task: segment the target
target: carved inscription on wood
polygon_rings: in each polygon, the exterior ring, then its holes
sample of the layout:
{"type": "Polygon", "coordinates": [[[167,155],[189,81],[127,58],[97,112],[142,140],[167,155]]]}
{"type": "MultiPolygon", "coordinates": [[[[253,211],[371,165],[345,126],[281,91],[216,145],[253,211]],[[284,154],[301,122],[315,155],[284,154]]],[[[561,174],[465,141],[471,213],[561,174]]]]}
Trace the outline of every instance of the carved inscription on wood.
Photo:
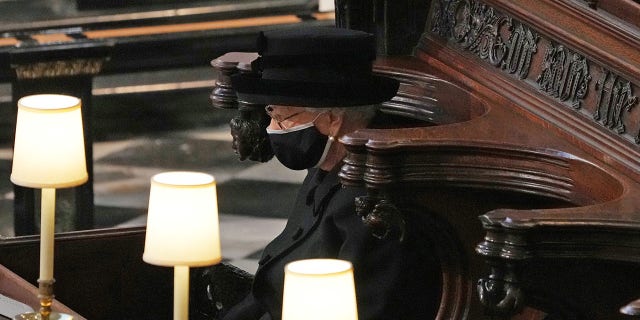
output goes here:
{"type": "Polygon", "coordinates": [[[490,64],[532,86],[614,133],[636,144],[640,144],[640,114],[631,116],[639,99],[633,94],[637,86],[622,77],[590,60],[584,55],[562,44],[540,35],[535,30],[486,4],[476,0],[438,0],[434,4],[430,21],[430,32],[453,43],[462,50],[470,52],[490,64]]]}
{"type": "MultiPolygon", "coordinates": [[[[624,122],[624,112],[629,112],[633,106],[637,103],[638,98],[632,94],[632,87],[629,81],[623,79],[617,75],[606,70],[603,70],[601,79],[597,81],[596,85],[597,97],[597,103],[595,112],[593,118],[612,130],[620,134],[625,133],[626,129],[624,122]]],[[[640,144],[640,135],[635,135],[635,142],[640,144]]]]}
{"type": "Polygon", "coordinates": [[[509,73],[516,74],[520,79],[524,79],[527,77],[531,63],[532,57],[537,51],[537,43],[539,36],[529,28],[523,25],[518,23],[517,26],[510,28],[511,32],[507,46],[507,51],[506,56],[502,62],[502,68],[509,73]]]}
{"type": "Polygon", "coordinates": [[[550,95],[562,101],[571,101],[572,106],[577,109],[581,107],[582,101],[586,95],[590,79],[589,68],[585,57],[570,51],[561,45],[550,45],[546,50],[541,74],[536,78],[541,90],[546,92],[550,95]]]}

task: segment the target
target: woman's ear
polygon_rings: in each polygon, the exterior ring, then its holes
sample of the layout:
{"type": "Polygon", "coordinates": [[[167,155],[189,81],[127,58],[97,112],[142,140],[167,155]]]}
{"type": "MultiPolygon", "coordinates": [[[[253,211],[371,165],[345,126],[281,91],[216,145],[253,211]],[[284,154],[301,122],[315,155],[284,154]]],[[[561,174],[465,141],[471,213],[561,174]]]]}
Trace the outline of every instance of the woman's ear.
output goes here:
{"type": "Polygon", "coordinates": [[[319,113],[314,121],[314,123],[319,132],[324,135],[331,136],[335,135],[337,131],[336,130],[334,122],[336,121],[336,116],[330,111],[326,111],[319,113]]]}
{"type": "Polygon", "coordinates": [[[338,113],[332,112],[328,112],[329,118],[329,136],[335,137],[342,133],[341,131],[343,123],[344,117],[342,112],[338,113]]]}

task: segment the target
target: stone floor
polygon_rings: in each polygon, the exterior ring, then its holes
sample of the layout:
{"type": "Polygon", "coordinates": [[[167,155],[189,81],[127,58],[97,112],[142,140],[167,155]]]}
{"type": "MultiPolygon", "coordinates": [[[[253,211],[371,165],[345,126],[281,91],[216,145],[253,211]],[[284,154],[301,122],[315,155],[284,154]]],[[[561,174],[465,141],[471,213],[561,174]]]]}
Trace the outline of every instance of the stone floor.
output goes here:
{"type": "MultiPolygon", "coordinates": [[[[235,111],[217,111],[208,106],[208,90],[195,90],[186,97],[169,94],[153,101],[163,101],[145,107],[137,95],[99,96],[94,97],[96,135],[100,137],[94,144],[94,162],[95,222],[97,228],[106,228],[145,225],[150,179],[156,173],[175,170],[187,170],[204,172],[214,175],[217,181],[223,257],[250,272],[255,271],[259,254],[266,243],[278,234],[284,226],[286,216],[305,172],[287,170],[275,160],[265,163],[239,161],[232,149],[228,123],[235,111]],[[165,124],[181,116],[180,124],[165,124]]],[[[13,237],[13,188],[9,180],[12,152],[9,144],[5,143],[4,147],[0,146],[0,236],[13,237]]],[[[65,231],[64,212],[57,208],[56,227],[65,231]]],[[[60,200],[57,207],[64,206],[64,200],[60,200]]]]}

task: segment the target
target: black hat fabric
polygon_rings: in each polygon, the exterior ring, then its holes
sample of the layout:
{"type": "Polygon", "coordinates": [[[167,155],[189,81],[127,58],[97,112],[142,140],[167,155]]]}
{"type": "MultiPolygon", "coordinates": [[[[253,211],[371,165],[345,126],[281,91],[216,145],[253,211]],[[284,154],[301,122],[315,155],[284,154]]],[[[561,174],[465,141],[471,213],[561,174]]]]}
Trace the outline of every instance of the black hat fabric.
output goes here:
{"type": "Polygon", "coordinates": [[[255,72],[251,74],[243,73],[232,76],[232,84],[237,93],[239,100],[256,104],[270,104],[311,107],[342,107],[374,104],[389,100],[396,94],[399,84],[395,79],[372,74],[372,64],[376,57],[375,39],[373,35],[359,31],[340,28],[324,27],[311,27],[269,31],[259,34],[257,41],[257,46],[260,57],[252,63],[252,68],[255,72]]]}

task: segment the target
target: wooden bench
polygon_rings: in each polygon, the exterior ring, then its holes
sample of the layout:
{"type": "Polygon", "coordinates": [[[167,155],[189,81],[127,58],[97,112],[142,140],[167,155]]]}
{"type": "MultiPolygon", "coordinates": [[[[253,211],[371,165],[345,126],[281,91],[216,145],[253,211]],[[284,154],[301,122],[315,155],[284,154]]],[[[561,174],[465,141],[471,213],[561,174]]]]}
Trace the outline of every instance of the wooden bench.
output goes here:
{"type": "MultiPolygon", "coordinates": [[[[145,227],[110,229],[70,232],[57,235],[55,241],[55,262],[54,271],[56,282],[54,286],[55,298],[71,309],[60,309],[68,312],[70,310],[87,319],[167,319],[171,317],[173,304],[173,269],[155,266],[143,262],[142,257],[144,247],[145,227]]],[[[0,264],[10,270],[35,288],[38,276],[39,236],[24,236],[0,240],[0,264]]],[[[15,298],[26,303],[33,303],[38,301],[35,295],[31,297],[27,294],[15,298]]]]}

